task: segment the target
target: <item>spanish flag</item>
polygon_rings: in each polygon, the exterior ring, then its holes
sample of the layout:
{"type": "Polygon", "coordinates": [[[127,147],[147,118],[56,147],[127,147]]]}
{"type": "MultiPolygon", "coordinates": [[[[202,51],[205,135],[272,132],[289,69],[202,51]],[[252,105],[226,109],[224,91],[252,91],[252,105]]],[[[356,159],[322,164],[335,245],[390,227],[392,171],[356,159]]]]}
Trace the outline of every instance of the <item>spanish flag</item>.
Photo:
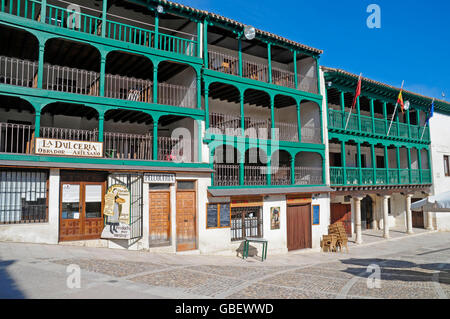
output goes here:
{"type": "Polygon", "coordinates": [[[404,103],[402,94],[402,90],[401,90],[398,96],[397,103],[400,104],[402,113],[404,113],[404,103]]]}

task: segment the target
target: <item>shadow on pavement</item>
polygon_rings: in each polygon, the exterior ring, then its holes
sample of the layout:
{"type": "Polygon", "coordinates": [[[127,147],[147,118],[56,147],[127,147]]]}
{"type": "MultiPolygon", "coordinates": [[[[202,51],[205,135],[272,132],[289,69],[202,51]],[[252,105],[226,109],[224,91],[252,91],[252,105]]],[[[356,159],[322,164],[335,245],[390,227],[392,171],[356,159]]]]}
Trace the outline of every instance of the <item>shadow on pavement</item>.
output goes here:
{"type": "Polygon", "coordinates": [[[8,267],[16,262],[13,260],[9,260],[5,261],[0,261],[0,298],[5,299],[23,299],[27,297],[23,294],[14,280],[9,274],[7,270],[8,267]]]}
{"type": "Polygon", "coordinates": [[[374,271],[367,268],[371,265],[376,265],[380,267],[382,280],[393,281],[416,282],[429,282],[437,279],[439,283],[450,285],[450,264],[446,263],[441,263],[419,264],[410,261],[386,259],[377,258],[373,259],[362,259],[350,258],[352,259],[341,260],[342,263],[349,266],[353,265],[358,267],[350,267],[342,271],[344,272],[362,278],[366,278],[372,274],[374,271]],[[439,276],[434,275],[439,272],[439,276]]]}

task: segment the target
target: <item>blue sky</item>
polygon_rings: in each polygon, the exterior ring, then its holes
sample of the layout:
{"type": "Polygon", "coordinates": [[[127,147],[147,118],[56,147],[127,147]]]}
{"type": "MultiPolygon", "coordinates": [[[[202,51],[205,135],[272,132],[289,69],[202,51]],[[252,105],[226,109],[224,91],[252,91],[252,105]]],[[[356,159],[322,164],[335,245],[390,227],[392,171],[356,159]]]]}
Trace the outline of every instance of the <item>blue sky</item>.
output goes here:
{"type": "Polygon", "coordinates": [[[449,22],[450,10],[450,1],[446,0],[394,0],[325,0],[321,1],[311,0],[173,0],[176,2],[213,12],[279,35],[298,42],[325,50],[320,60],[321,65],[341,68],[356,74],[362,73],[367,77],[399,87],[404,79],[406,89],[425,95],[441,98],[442,91],[446,93],[446,100],[450,102],[450,26],[449,22]],[[381,29],[369,29],[365,23],[369,15],[366,11],[368,4],[377,3],[381,9],[381,29]]]}

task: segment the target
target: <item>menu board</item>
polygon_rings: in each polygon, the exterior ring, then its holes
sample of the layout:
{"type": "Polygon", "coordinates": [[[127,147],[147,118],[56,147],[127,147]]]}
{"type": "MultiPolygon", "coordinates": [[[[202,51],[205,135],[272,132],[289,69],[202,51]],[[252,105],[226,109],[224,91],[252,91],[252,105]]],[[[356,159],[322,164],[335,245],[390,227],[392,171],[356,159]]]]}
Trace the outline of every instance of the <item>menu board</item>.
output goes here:
{"type": "Polygon", "coordinates": [[[207,207],[207,227],[210,228],[214,228],[218,227],[218,214],[219,204],[208,204],[207,207]]]}
{"type": "Polygon", "coordinates": [[[222,203],[224,204],[220,204],[220,227],[230,227],[230,215],[231,213],[230,208],[230,204],[228,203],[222,203]]]}

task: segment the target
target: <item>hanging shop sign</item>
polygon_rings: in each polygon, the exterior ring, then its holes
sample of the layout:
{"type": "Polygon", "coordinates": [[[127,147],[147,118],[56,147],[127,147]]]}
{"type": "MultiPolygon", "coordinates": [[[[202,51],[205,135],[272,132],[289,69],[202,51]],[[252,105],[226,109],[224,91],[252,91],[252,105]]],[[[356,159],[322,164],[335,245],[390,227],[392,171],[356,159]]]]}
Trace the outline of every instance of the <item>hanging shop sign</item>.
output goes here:
{"type": "Polygon", "coordinates": [[[175,174],[157,173],[150,173],[148,174],[144,174],[144,183],[163,183],[167,184],[168,183],[172,184],[175,183],[176,179],[175,174]]]}
{"type": "Polygon", "coordinates": [[[131,230],[130,223],[130,209],[131,205],[129,188],[121,184],[115,184],[110,187],[104,197],[104,209],[103,213],[105,217],[105,226],[102,232],[101,238],[108,239],[130,239],[131,230]]]}
{"type": "Polygon", "coordinates": [[[101,142],[78,141],[72,140],[66,140],[43,138],[36,138],[36,142],[35,153],[41,155],[54,155],[63,156],[86,157],[103,157],[103,143],[101,142]]]}

